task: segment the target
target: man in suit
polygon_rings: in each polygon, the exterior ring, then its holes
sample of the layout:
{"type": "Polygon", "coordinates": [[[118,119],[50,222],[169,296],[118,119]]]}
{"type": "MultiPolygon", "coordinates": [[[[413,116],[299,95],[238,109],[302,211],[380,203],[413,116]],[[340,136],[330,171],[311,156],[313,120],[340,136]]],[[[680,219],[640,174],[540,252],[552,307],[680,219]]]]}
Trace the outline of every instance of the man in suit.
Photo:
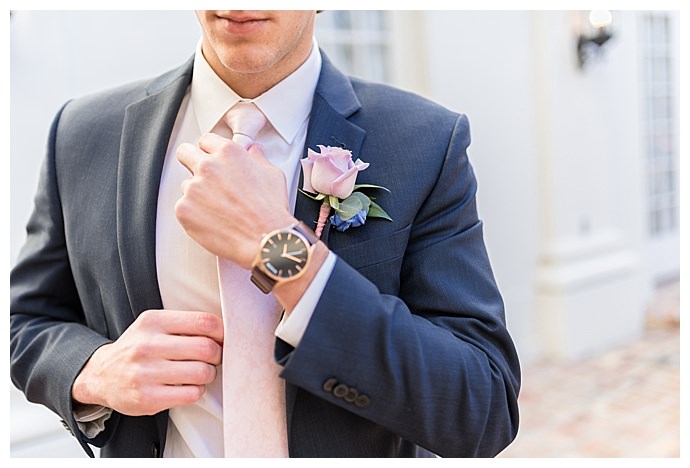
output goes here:
{"type": "Polygon", "coordinates": [[[234,456],[226,444],[235,436],[221,407],[229,344],[215,259],[246,275],[246,281],[235,281],[232,298],[256,292],[249,271],[276,302],[283,316],[269,349],[280,369],[285,453],[268,448],[255,456],[283,453],[292,457],[495,456],[515,438],[518,423],[519,361],[505,325],[503,306],[486,254],[475,202],[476,183],[466,152],[469,142],[468,119],[409,93],[343,76],[317,48],[313,39],[314,12],[296,11],[197,11],[204,32],[194,60],[157,78],[66,103],[54,121],[25,246],[11,275],[11,376],[28,399],[53,409],[90,455],[90,445],[102,447],[101,456],[234,456]],[[344,147],[370,165],[358,175],[357,183],[382,185],[375,198],[393,221],[371,218],[362,226],[342,232],[327,227],[319,240],[305,232],[309,263],[297,278],[267,278],[256,259],[269,232],[294,233],[298,220],[313,229],[321,204],[298,192],[300,158],[319,145],[344,147]],[[269,120],[247,148],[227,138],[222,124],[227,106],[251,101],[269,120]]]}

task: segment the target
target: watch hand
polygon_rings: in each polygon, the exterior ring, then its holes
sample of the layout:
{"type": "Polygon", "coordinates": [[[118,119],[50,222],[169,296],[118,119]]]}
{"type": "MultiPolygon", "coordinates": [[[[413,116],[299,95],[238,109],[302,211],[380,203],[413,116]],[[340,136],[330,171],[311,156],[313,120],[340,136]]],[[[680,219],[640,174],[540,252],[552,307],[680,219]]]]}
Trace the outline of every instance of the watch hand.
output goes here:
{"type": "Polygon", "coordinates": [[[285,253],[287,254],[283,254],[282,257],[293,261],[297,263],[301,263],[304,262],[304,259],[300,258],[294,256],[289,253],[285,253]]]}

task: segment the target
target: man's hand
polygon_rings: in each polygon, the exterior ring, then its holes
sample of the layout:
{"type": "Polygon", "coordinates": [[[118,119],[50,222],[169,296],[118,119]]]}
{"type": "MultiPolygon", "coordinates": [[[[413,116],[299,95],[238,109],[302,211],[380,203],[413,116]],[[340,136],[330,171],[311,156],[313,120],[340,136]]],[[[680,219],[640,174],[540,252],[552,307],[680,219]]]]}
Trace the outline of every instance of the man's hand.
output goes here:
{"type": "Polygon", "coordinates": [[[213,313],[165,310],[150,310],[142,313],[117,341],[103,346],[96,350],[75,380],[72,390],[72,398],[79,403],[101,405],[131,416],[151,415],[172,407],[194,403],[203,395],[206,386],[216,378],[216,366],[221,363],[222,355],[223,329],[222,319],[213,313]]]}
{"type": "Polygon", "coordinates": [[[233,262],[246,269],[250,268],[255,258],[261,238],[270,231],[288,226],[296,221],[289,211],[285,177],[283,171],[266,161],[260,146],[254,144],[246,151],[237,143],[210,132],[200,138],[198,148],[190,144],[182,144],[177,151],[177,158],[193,175],[182,183],[183,195],[176,205],[176,217],[188,235],[210,252],[233,262]]]}
{"type": "MultiPolygon", "coordinates": [[[[177,158],[193,175],[182,184],[183,195],[176,205],[176,217],[189,236],[211,253],[231,261],[246,269],[250,269],[255,259],[262,237],[273,230],[286,227],[295,223],[296,219],[290,214],[285,177],[281,169],[274,166],[266,160],[259,145],[253,145],[246,151],[234,141],[209,132],[200,138],[198,147],[190,144],[182,144],[177,151],[177,158]]],[[[298,302],[328,255],[328,250],[324,244],[318,242],[314,249],[310,267],[299,279],[276,286],[273,291],[288,315],[298,302]]]]}

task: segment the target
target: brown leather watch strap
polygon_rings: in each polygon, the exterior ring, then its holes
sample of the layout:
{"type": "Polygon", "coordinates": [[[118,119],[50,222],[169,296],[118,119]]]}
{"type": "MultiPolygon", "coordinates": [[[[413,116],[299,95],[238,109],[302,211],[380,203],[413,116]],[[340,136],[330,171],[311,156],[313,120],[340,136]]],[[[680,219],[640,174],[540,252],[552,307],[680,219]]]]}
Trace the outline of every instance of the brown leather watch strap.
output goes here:
{"type": "Polygon", "coordinates": [[[262,271],[258,267],[254,267],[252,271],[251,278],[252,283],[258,287],[264,294],[268,294],[272,290],[276,283],[276,281],[269,277],[262,271]]]}
{"type": "Polygon", "coordinates": [[[315,234],[304,222],[300,221],[292,227],[293,229],[300,233],[306,238],[310,245],[310,246],[315,244],[320,240],[315,234]]]}

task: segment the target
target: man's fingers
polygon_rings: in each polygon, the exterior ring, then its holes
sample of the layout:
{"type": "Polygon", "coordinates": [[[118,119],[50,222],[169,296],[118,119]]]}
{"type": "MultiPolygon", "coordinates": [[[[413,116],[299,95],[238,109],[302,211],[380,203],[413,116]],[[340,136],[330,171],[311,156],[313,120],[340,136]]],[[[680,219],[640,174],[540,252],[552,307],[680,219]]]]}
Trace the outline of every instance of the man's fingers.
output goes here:
{"type": "Polygon", "coordinates": [[[253,158],[268,162],[267,161],[265,157],[264,150],[263,146],[257,143],[254,143],[249,146],[247,150],[248,152],[253,158]]]}
{"type": "Polygon", "coordinates": [[[153,415],[161,411],[169,409],[173,407],[192,404],[199,400],[204,394],[206,387],[203,385],[148,385],[142,393],[137,395],[138,405],[119,409],[121,413],[133,416],[153,415]]]}
{"type": "Polygon", "coordinates": [[[203,158],[204,154],[200,149],[191,144],[187,143],[183,143],[177,148],[176,154],[178,161],[193,175],[195,174],[199,161],[203,158]]]}
{"type": "Polygon", "coordinates": [[[203,151],[209,154],[222,151],[228,151],[232,149],[236,150],[241,149],[241,145],[229,139],[214,133],[206,133],[201,136],[198,141],[198,147],[203,151]]]}
{"type": "Polygon", "coordinates": [[[175,361],[194,361],[207,363],[211,365],[219,365],[222,360],[222,344],[211,338],[206,336],[182,335],[165,335],[156,339],[155,343],[149,343],[143,348],[142,352],[164,356],[166,360],[175,361]]]}
{"type": "MultiPolygon", "coordinates": [[[[212,155],[222,155],[245,154],[242,145],[229,139],[213,133],[206,133],[199,138],[197,147],[187,142],[182,144],[178,147],[176,154],[178,160],[193,176],[199,173],[201,164],[209,161],[207,158],[212,155]]],[[[261,147],[254,144],[249,147],[250,153],[255,156],[259,156],[264,159],[261,147]],[[250,148],[254,148],[253,152],[250,148]]]]}
{"type": "Polygon", "coordinates": [[[223,323],[220,317],[211,313],[195,311],[159,310],[148,310],[139,316],[142,326],[158,328],[169,334],[177,335],[200,336],[208,337],[219,343],[223,343],[223,323]]]}
{"type": "Polygon", "coordinates": [[[217,366],[206,363],[195,361],[168,361],[159,363],[157,367],[151,370],[149,376],[152,382],[159,382],[166,385],[206,385],[212,383],[216,377],[217,371],[217,366]]]}
{"type": "MultiPolygon", "coordinates": [[[[242,144],[226,138],[214,133],[208,133],[201,136],[198,142],[199,149],[208,154],[219,153],[229,154],[244,151],[244,148],[242,144]]],[[[265,159],[262,145],[255,143],[251,143],[246,150],[250,155],[256,158],[265,159]]]]}

